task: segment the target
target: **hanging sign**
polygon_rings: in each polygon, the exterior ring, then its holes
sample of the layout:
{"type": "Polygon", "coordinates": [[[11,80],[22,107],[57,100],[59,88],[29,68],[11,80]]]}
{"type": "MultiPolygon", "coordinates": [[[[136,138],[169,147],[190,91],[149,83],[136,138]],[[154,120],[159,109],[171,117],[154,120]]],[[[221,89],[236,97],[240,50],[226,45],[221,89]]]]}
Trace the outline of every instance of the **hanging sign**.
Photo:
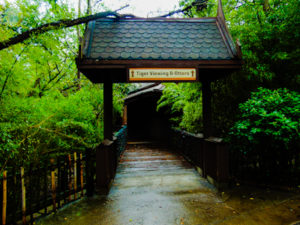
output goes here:
{"type": "Polygon", "coordinates": [[[130,68],[129,71],[129,81],[136,81],[140,82],[147,81],[196,81],[197,79],[197,72],[195,68],[130,68]]]}

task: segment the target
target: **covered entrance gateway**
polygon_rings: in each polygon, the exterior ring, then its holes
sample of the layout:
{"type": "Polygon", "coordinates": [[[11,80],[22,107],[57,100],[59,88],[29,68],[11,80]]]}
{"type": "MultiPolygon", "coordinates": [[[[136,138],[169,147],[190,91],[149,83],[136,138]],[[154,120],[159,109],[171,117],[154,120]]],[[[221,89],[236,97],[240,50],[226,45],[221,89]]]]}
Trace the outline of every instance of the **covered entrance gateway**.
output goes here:
{"type": "MultiPolygon", "coordinates": [[[[89,23],[85,35],[82,52],[77,60],[78,69],[94,83],[104,83],[104,138],[111,141],[113,137],[112,124],[112,83],[125,82],[195,82],[202,82],[203,102],[204,137],[210,137],[212,132],[211,119],[211,93],[210,82],[223,77],[240,68],[242,63],[241,58],[240,46],[233,42],[226,25],[221,0],[219,0],[218,12],[216,17],[206,18],[188,18],[184,19],[170,18],[138,18],[134,17],[123,19],[113,18],[96,20],[89,23]]],[[[107,185],[106,175],[97,174],[97,186],[107,185]]],[[[106,156],[102,155],[101,160],[110,160],[106,156]]],[[[97,171],[101,169],[97,160],[97,171]]],[[[102,168],[103,173],[110,169],[102,168]]]]}

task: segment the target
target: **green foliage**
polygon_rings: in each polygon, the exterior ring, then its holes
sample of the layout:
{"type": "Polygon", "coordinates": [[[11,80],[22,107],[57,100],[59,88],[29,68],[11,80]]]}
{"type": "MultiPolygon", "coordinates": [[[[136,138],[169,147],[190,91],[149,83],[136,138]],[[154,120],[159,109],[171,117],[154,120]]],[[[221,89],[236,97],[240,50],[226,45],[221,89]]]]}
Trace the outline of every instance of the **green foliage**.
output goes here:
{"type": "MultiPolygon", "coordinates": [[[[31,38],[25,42],[0,51],[0,169],[5,165],[20,165],[39,160],[50,153],[55,154],[62,154],[73,151],[83,151],[88,148],[92,148],[99,144],[103,138],[103,91],[101,85],[93,85],[83,76],[78,76],[75,60],[78,54],[78,35],[82,35],[83,25],[79,29],[73,28],[52,31],[31,38]]],[[[0,41],[5,40],[22,32],[46,23],[76,17],[76,10],[62,1],[36,0],[17,0],[12,3],[6,1],[0,7],[0,41]]],[[[113,108],[115,124],[120,123],[124,96],[129,90],[128,85],[119,84],[114,86],[114,103],[113,108]]],[[[82,8],[81,13],[86,11],[82,8]]]]}
{"type": "Polygon", "coordinates": [[[174,84],[165,84],[165,88],[162,96],[158,103],[158,110],[163,108],[172,116],[171,121],[173,122],[173,126],[182,128],[188,131],[197,133],[202,130],[202,112],[201,83],[186,83],[174,84]]]}
{"type": "Polygon", "coordinates": [[[240,105],[241,117],[235,124],[231,130],[229,140],[233,148],[240,151],[245,155],[257,150],[264,151],[271,148],[273,152],[278,151],[283,152],[290,151],[294,151],[298,148],[299,150],[300,136],[300,94],[286,89],[271,90],[263,88],[259,88],[257,92],[253,92],[250,99],[244,103],[240,105]]]}
{"type": "MultiPolygon", "coordinates": [[[[99,144],[103,138],[103,92],[101,87],[89,85],[66,97],[59,92],[52,92],[48,95],[41,98],[35,97],[7,97],[1,102],[0,131],[1,135],[0,142],[0,154],[1,166],[8,159],[16,164],[21,164],[27,161],[38,160],[41,156],[52,152],[61,153],[73,151],[73,150],[82,151],[88,148],[92,148],[99,144]]],[[[116,115],[121,115],[122,102],[115,101],[113,106],[116,115]]],[[[115,94],[121,96],[117,89],[115,94]]]]}
{"type": "MultiPolygon", "coordinates": [[[[259,77],[261,81],[267,80],[271,86],[282,87],[299,90],[300,80],[299,67],[300,61],[299,57],[300,49],[298,42],[300,35],[300,2],[297,0],[270,0],[252,1],[230,0],[223,0],[223,9],[227,20],[227,24],[230,30],[234,40],[239,39],[242,47],[243,57],[245,63],[243,68],[246,76],[250,79],[259,77]]],[[[200,12],[193,8],[188,15],[191,17],[203,17],[208,16],[215,17],[217,13],[218,0],[209,0],[206,9],[200,12]]],[[[193,0],[182,0],[180,5],[189,5],[193,0]]]]}
{"type": "MultiPolygon", "coordinates": [[[[223,7],[228,26],[234,40],[239,39],[241,44],[244,63],[242,70],[234,73],[224,79],[212,82],[212,98],[214,135],[226,136],[229,130],[238,118],[238,105],[249,98],[251,92],[262,86],[268,88],[274,89],[283,87],[292,90],[299,91],[300,83],[299,67],[300,63],[299,59],[300,50],[298,42],[300,35],[300,2],[297,0],[286,1],[270,0],[255,1],[223,0],[223,7]]],[[[187,103],[184,97],[173,97],[171,92],[166,91],[163,96],[164,104],[171,104],[174,109],[181,108],[181,113],[173,114],[172,119],[176,121],[176,125],[184,129],[189,129],[189,131],[201,131],[202,127],[201,120],[195,120],[191,118],[196,114],[192,113],[196,107],[189,106],[188,113],[183,113],[183,107],[189,104],[201,107],[199,99],[190,98],[187,103]],[[190,118],[184,121],[183,116],[189,114],[190,118]]],[[[194,17],[204,17],[208,16],[215,17],[217,13],[218,0],[210,0],[207,4],[207,9],[198,12],[195,7],[185,16],[194,17]]],[[[191,4],[192,0],[182,0],[180,4],[184,6],[191,4]]],[[[189,91],[193,91],[194,87],[191,86],[189,91]]],[[[180,95],[179,91],[173,95],[180,95]]],[[[195,111],[200,112],[201,109],[195,111]]]]}

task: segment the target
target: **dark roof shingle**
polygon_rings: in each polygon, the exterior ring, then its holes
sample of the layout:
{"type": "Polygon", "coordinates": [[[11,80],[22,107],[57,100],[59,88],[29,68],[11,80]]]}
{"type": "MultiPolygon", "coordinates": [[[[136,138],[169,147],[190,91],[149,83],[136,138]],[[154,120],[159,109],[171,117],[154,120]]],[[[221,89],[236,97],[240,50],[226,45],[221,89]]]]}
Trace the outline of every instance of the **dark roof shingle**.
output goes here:
{"type": "Polygon", "coordinates": [[[231,40],[227,44],[221,30],[218,26],[215,18],[206,18],[208,19],[196,20],[187,19],[171,20],[164,19],[156,20],[145,19],[141,20],[137,19],[126,19],[117,21],[113,19],[102,19],[90,22],[86,34],[83,52],[83,57],[88,59],[105,60],[219,60],[234,59],[236,51],[231,40]]]}

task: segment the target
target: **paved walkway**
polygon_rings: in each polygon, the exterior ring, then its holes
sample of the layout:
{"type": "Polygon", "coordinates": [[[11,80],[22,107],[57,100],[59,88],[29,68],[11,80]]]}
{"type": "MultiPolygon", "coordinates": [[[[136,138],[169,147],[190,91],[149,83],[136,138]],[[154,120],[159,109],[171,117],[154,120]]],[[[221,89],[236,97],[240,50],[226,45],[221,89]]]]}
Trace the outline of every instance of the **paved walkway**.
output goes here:
{"type": "Polygon", "coordinates": [[[38,224],[44,224],[97,225],[125,225],[129,224],[156,225],[191,224],[189,225],[208,224],[289,224],[293,221],[300,220],[300,199],[294,194],[255,189],[242,189],[238,187],[228,192],[219,193],[198,174],[191,165],[180,156],[170,152],[166,149],[143,146],[131,146],[125,152],[121,160],[113,186],[108,196],[97,196],[86,199],[67,207],[56,214],[39,221],[38,224]]]}

